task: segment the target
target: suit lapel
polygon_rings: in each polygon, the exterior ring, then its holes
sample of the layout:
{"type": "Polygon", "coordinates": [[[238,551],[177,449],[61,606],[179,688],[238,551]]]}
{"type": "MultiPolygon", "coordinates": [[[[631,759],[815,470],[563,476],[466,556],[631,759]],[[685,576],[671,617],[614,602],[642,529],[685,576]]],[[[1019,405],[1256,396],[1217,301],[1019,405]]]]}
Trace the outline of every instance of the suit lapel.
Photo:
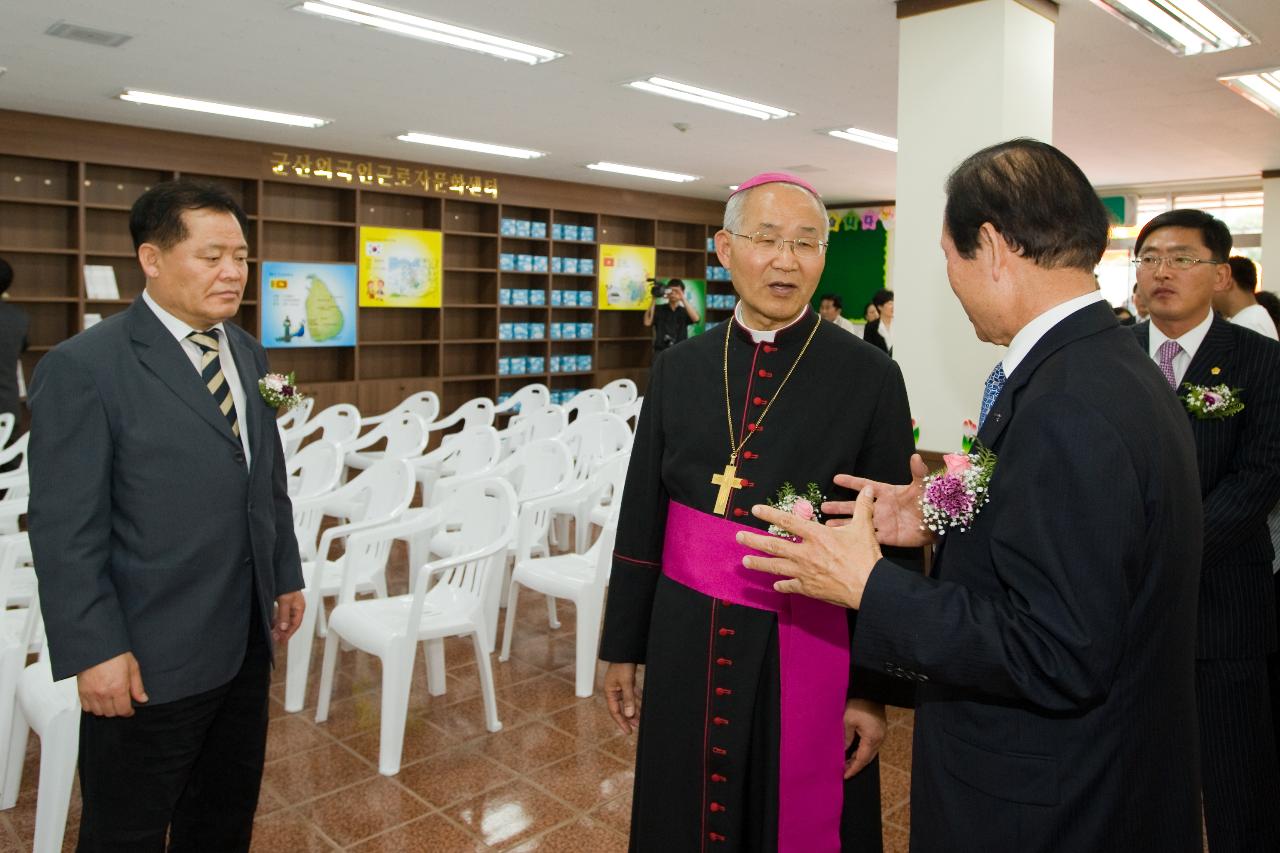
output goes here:
{"type": "Polygon", "coordinates": [[[1233,338],[1232,331],[1228,322],[1215,316],[1210,328],[1192,360],[1183,378],[1183,382],[1195,385],[1205,385],[1230,384],[1230,379],[1224,371],[1231,361],[1233,338]],[[1218,375],[1213,373],[1213,369],[1219,369],[1218,375]]]}
{"type": "Polygon", "coordinates": [[[238,444],[239,440],[231,431],[229,424],[183,350],[180,343],[171,336],[140,296],[129,309],[129,321],[132,340],[137,343],[138,359],[197,415],[228,440],[238,444]]]}

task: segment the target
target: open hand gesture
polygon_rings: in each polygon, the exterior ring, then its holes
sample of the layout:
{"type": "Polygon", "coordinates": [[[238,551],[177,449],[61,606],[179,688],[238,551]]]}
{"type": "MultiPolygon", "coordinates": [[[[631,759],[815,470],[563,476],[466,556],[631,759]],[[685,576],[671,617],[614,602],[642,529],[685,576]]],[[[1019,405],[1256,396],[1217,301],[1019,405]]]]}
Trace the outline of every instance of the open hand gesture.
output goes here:
{"type": "MultiPolygon", "coordinates": [[[[910,461],[912,481],[909,485],[893,485],[845,474],[837,475],[834,479],[836,485],[860,492],[869,486],[873,487],[876,500],[873,519],[877,541],[883,546],[921,547],[932,543],[935,537],[933,533],[923,528],[921,511],[919,503],[924,491],[923,481],[929,472],[920,455],[913,454],[910,461]]],[[[821,510],[824,515],[853,516],[855,503],[851,501],[828,501],[823,504],[821,510]]],[[[853,518],[833,518],[826,523],[830,526],[838,527],[850,524],[853,518]]]]}

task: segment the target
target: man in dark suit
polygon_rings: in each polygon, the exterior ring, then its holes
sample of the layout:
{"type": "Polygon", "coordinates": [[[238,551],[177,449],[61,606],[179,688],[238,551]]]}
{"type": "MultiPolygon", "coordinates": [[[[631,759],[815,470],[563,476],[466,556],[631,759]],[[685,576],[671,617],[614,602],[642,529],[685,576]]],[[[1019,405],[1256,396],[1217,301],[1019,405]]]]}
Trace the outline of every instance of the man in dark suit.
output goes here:
{"type": "Polygon", "coordinates": [[[826,528],[758,506],[754,513],[803,537],[800,543],[758,536],[745,543],[773,556],[746,557],[748,566],[790,577],[776,587],[859,608],[853,661],[918,683],[912,782],[912,851],[1186,853],[1200,848],[1193,652],[1201,533],[1194,450],[1179,403],[1096,289],[1092,273],[1108,242],[1108,217],[1083,172],[1056,148],[1031,140],[1015,140],[979,151],[949,177],[942,243],[950,284],[981,339],[1010,347],[986,383],[978,441],[997,455],[986,504],[969,523],[945,533],[931,578],[908,571],[881,557],[880,544],[925,545],[934,539],[921,525],[923,462],[913,457],[914,484],[894,486],[842,475],[836,483],[861,490],[856,503],[826,504],[824,511],[854,515],[852,522],[826,528]]]}
{"type": "Polygon", "coordinates": [[[82,704],[80,774],[83,803],[79,843],[80,851],[147,851],[172,850],[248,850],[265,752],[269,676],[273,645],[287,641],[302,617],[302,576],[274,411],[260,396],[256,381],[268,370],[264,350],[249,334],[228,322],[239,308],[247,277],[246,217],[234,199],[218,188],[180,181],[156,185],[134,203],[129,224],[147,287],[130,308],[56,347],[40,362],[32,384],[30,531],[54,678],[76,677],[82,704]]]}
{"type": "Polygon", "coordinates": [[[867,322],[864,330],[863,339],[893,357],[893,337],[891,328],[894,316],[894,295],[892,291],[887,289],[881,289],[874,294],[870,305],[875,307],[877,312],[876,319],[867,322]]]}
{"type": "MultiPolygon", "coordinates": [[[[17,378],[18,359],[21,353],[27,349],[28,316],[21,309],[4,301],[0,301],[0,413],[10,413],[17,417],[20,413],[20,405],[17,378]]],[[[14,277],[13,269],[8,262],[0,258],[0,299],[7,299],[7,293],[14,277]]]]}
{"type": "Polygon", "coordinates": [[[1151,321],[1134,328],[1141,346],[1159,366],[1168,384],[1184,402],[1196,388],[1226,386],[1239,395],[1243,409],[1226,415],[1185,410],[1197,450],[1204,533],[1196,653],[1196,678],[1205,820],[1210,852],[1280,850],[1280,781],[1268,683],[1267,655],[1277,647],[1275,602],[1271,569],[1273,550],[1267,523],[1268,510],[1280,500],[1280,343],[1212,314],[1214,294],[1234,288],[1229,260],[1233,240],[1225,223],[1200,210],[1180,209],[1161,214],[1144,226],[1135,243],[1138,288],[1149,306],[1151,321]]]}

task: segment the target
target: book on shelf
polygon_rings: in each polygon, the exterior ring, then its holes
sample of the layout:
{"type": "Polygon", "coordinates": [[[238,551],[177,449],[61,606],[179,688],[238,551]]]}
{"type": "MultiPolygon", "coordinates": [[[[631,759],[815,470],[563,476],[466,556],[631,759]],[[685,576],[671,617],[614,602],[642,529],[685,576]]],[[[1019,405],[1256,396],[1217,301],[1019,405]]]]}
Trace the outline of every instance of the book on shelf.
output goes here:
{"type": "Polygon", "coordinates": [[[121,299],[113,267],[109,265],[84,265],[84,275],[86,295],[88,299],[97,301],[121,299]]]}

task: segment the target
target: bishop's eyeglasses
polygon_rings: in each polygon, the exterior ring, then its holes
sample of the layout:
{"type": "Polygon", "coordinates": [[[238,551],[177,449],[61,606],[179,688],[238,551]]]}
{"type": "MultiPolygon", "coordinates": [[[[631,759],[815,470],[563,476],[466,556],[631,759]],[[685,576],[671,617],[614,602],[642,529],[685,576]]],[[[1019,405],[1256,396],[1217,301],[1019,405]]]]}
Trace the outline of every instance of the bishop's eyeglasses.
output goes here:
{"type": "Polygon", "coordinates": [[[1166,257],[1155,255],[1145,255],[1132,259],[1131,263],[1140,271],[1155,273],[1162,265],[1167,265],[1172,269],[1182,271],[1190,270],[1199,264],[1219,265],[1227,262],[1210,259],[1202,259],[1184,255],[1166,257]]]}
{"type": "Polygon", "coordinates": [[[756,251],[761,254],[776,253],[781,253],[785,244],[790,244],[794,255],[798,258],[806,259],[821,256],[829,243],[813,237],[802,237],[791,240],[782,239],[779,235],[767,232],[756,232],[752,234],[742,234],[735,232],[727,232],[734,236],[748,240],[756,251]]]}

